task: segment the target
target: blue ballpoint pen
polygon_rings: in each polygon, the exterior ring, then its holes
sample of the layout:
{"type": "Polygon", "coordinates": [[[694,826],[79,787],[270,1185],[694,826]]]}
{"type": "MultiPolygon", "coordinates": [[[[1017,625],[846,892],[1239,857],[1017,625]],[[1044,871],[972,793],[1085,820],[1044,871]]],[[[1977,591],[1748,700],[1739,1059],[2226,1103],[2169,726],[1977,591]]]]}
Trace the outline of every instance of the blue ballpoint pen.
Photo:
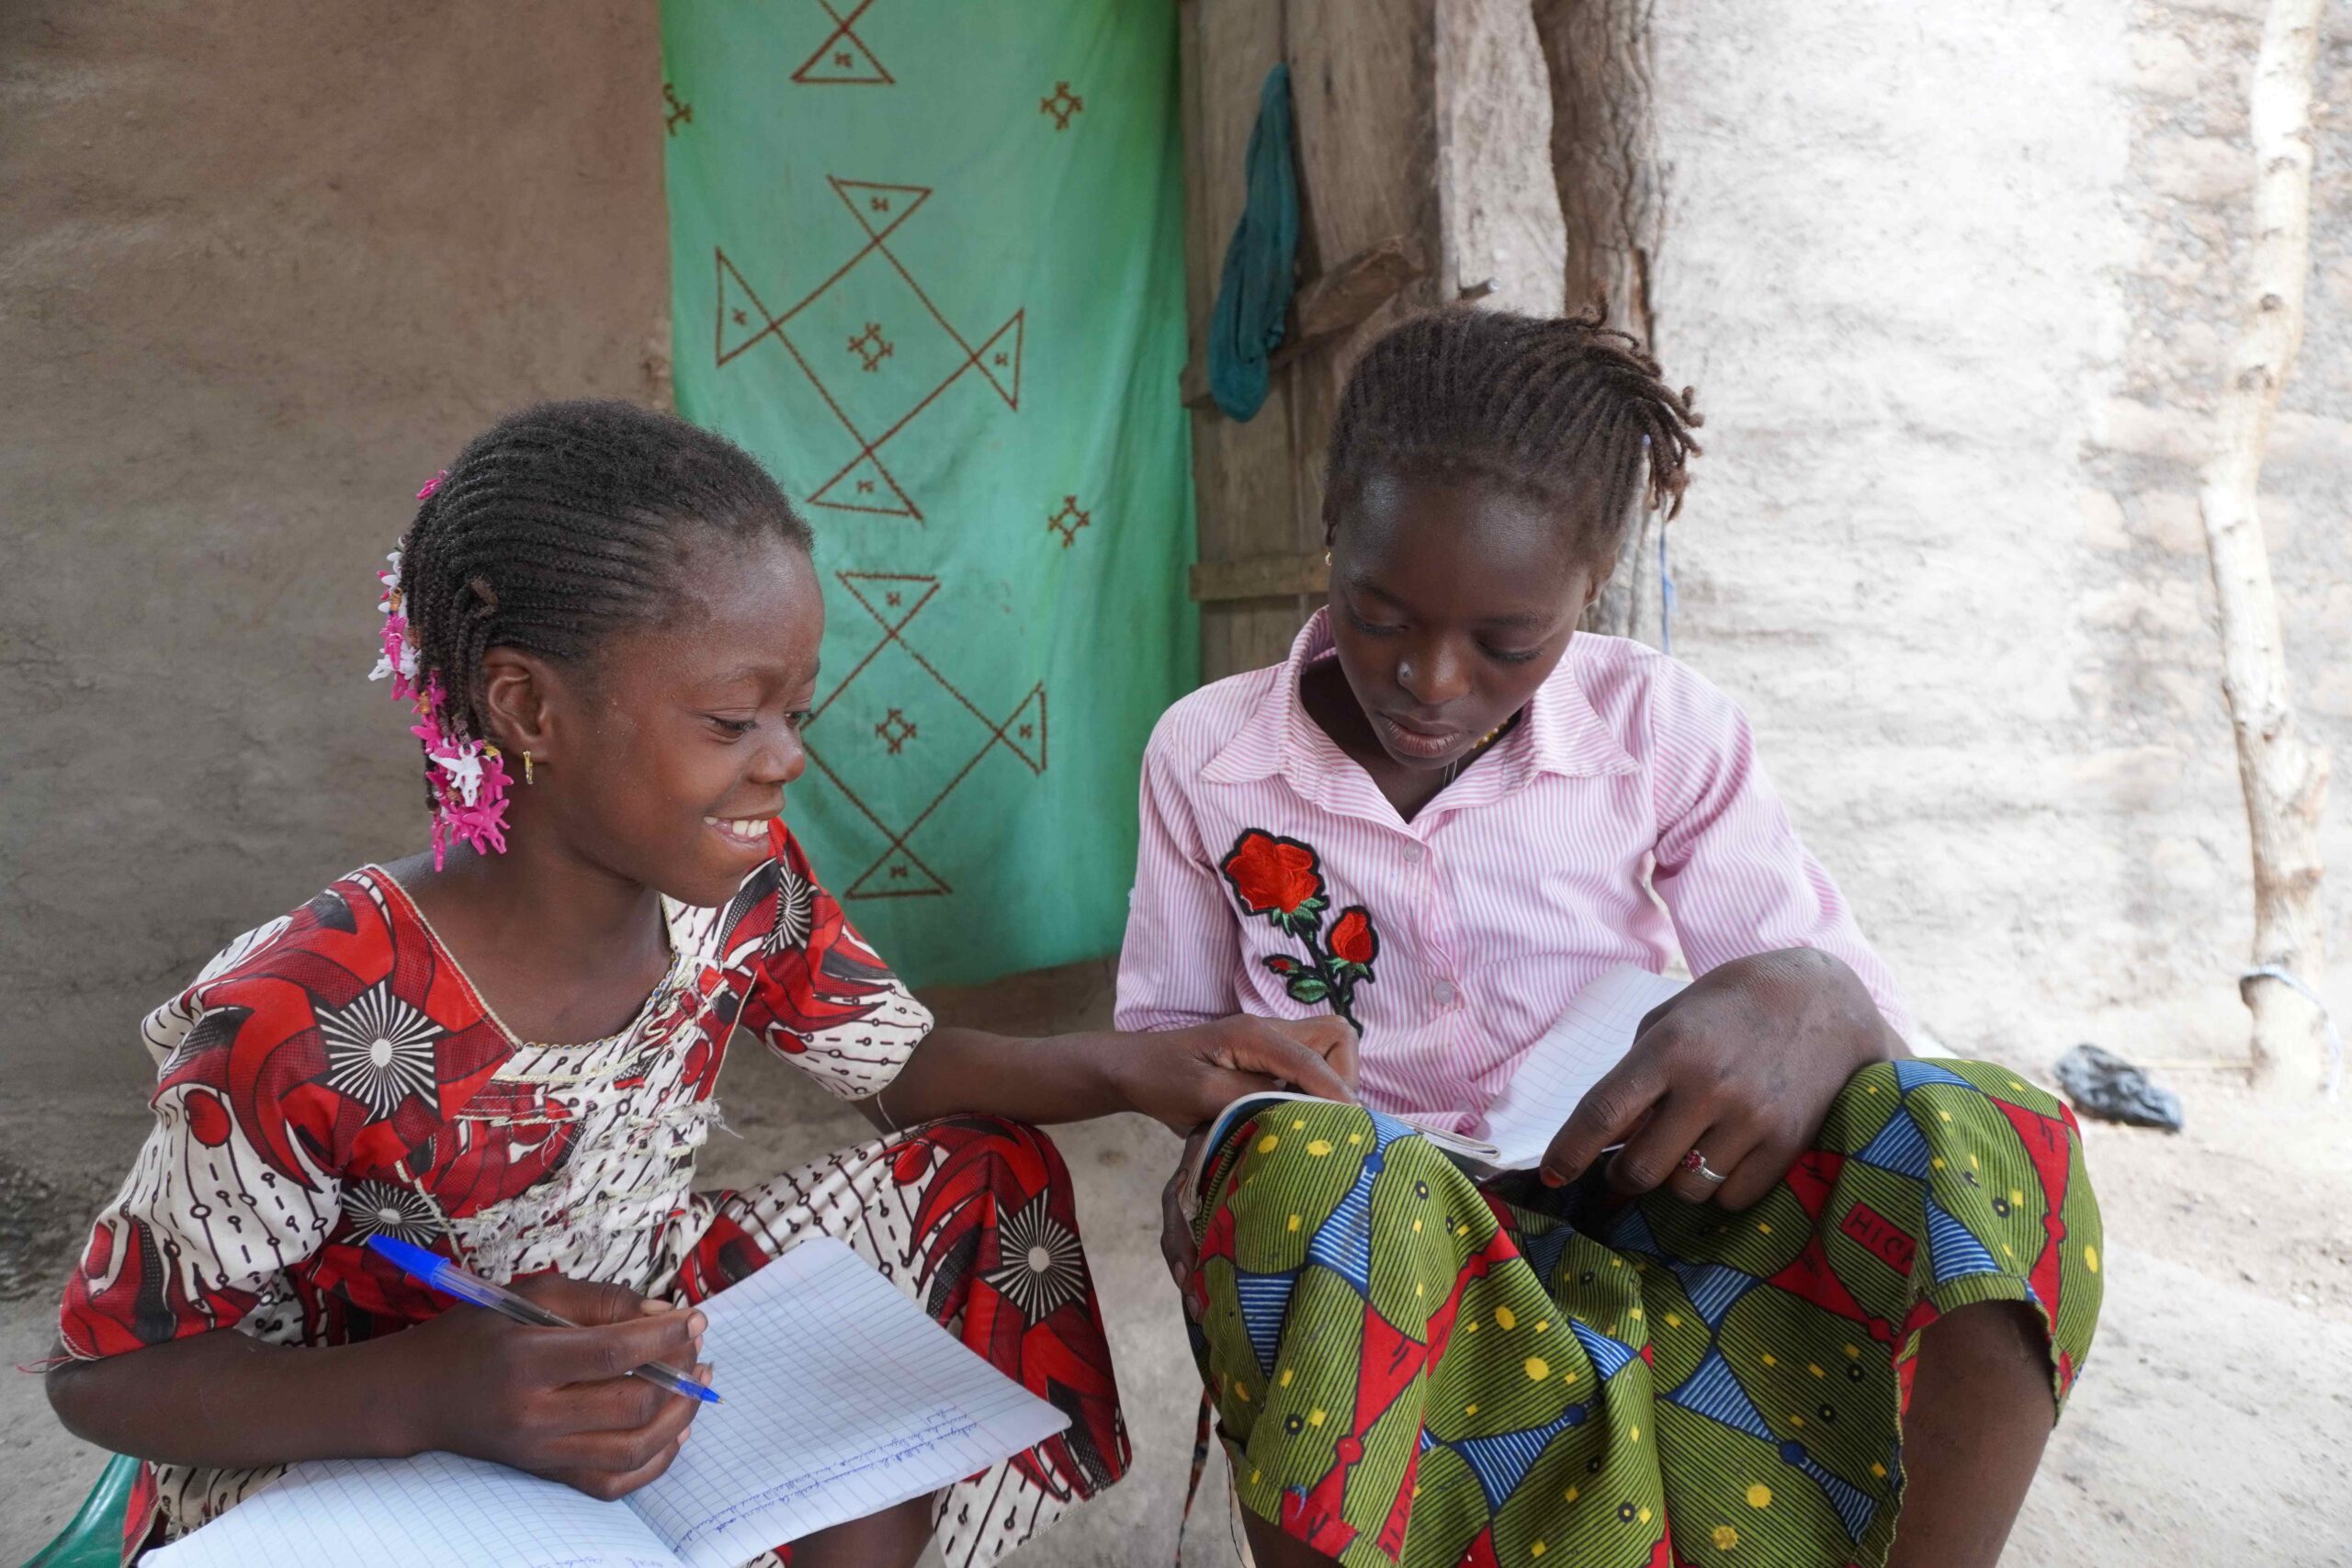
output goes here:
{"type": "MultiPolygon", "coordinates": [[[[531,1326],[574,1327],[581,1326],[505,1289],[483,1280],[425,1248],[378,1233],[368,1237],[367,1246],[425,1285],[531,1326]]],[[[629,1373],[676,1393],[714,1404],[722,1402],[716,1391],[661,1363],[649,1363],[629,1373]]]]}

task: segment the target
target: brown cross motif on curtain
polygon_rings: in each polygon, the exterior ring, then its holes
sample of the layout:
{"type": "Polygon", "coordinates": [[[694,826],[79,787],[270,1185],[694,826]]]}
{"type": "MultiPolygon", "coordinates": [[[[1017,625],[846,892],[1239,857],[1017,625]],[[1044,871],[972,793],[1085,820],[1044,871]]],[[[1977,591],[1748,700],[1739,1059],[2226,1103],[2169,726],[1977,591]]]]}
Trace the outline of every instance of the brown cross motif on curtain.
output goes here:
{"type": "MultiPolygon", "coordinates": [[[[831,444],[847,457],[806,494],[809,505],[924,521],[924,512],[901,486],[886,461],[886,447],[961,380],[993,392],[1014,413],[1020,407],[1025,309],[1017,310],[992,333],[966,334],[939,307],[912,269],[890,248],[891,238],[933,194],[932,187],[883,185],[829,176],[827,182],[863,231],[864,243],[797,300],[779,312],[768,310],[727,252],[715,248],[717,291],[716,364],[724,367],[770,340],[789,355],[849,440],[831,444]],[[827,318],[856,327],[842,333],[850,355],[819,348],[827,318]],[[870,314],[893,321],[890,338],[870,314]],[[862,374],[845,378],[845,356],[862,374]]],[[[821,443],[826,425],[812,429],[811,443],[821,443]]]]}
{"type": "MultiPolygon", "coordinates": [[[[1046,770],[1048,722],[1046,687],[1038,682],[1001,717],[993,717],[904,636],[909,626],[942,591],[937,576],[841,570],[834,573],[841,585],[879,628],[880,637],[812,711],[807,753],[810,762],[882,836],[886,844],[842,894],[846,899],[946,896],[955,890],[947,878],[915,852],[909,842],[991,753],[1001,747],[1036,776],[1046,770]],[[831,750],[833,735],[820,725],[825,714],[861,677],[870,680],[876,659],[894,647],[904,653],[928,681],[978,721],[984,737],[922,807],[895,828],[844,776],[848,759],[831,750]]],[[[872,732],[889,754],[918,755],[902,750],[918,736],[918,726],[893,705],[872,732]]],[[[935,726],[923,733],[922,754],[934,754],[940,734],[935,726]]],[[[846,745],[862,732],[852,730],[846,745]]]]}

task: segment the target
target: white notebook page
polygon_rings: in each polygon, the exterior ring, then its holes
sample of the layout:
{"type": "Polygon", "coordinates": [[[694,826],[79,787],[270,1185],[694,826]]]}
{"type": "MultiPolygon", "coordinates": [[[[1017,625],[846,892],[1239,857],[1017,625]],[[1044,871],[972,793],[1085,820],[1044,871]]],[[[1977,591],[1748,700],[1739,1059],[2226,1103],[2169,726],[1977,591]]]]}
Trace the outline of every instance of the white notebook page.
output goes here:
{"type": "Polygon", "coordinates": [[[334,1461],[298,1464],[281,1480],[202,1529],[141,1560],[156,1568],[258,1568],[264,1564],[323,1564],[337,1568],[422,1568],[425,1564],[469,1568],[678,1568],[678,1558],[625,1503],[599,1502],[565,1485],[481,1461],[435,1451],[405,1461],[334,1461]]]}
{"type": "Polygon", "coordinates": [[[949,1485],[1063,1429],[1069,1418],[963,1346],[842,1244],[821,1236],[805,1243],[703,1305],[709,1321],[703,1349],[724,1403],[704,1408],[672,1469],[622,1503],[600,1503],[560,1484],[478,1461],[436,1453],[404,1461],[340,1461],[296,1465],[284,1479],[150,1560],[163,1568],[254,1568],[257,1562],[320,1562],[338,1568],[421,1568],[421,1564],[545,1568],[731,1568],[773,1546],[949,1485]]]}
{"type": "Polygon", "coordinates": [[[1069,1417],[1006,1377],[941,1327],[842,1243],[820,1237],[807,1242],[703,1305],[709,1320],[702,1352],[725,1403],[703,1411],[675,1463],[629,1501],[692,1568],[732,1568],[769,1547],[944,1487],[1045,1439],[1068,1426],[1069,1417]]]}
{"type": "Polygon", "coordinates": [[[1627,964],[1606,973],[1578,992],[1553,1027],[1529,1050],[1506,1089],[1487,1111],[1483,1134],[1500,1154],[1497,1168],[1503,1170],[1534,1169],[1566,1119],[1590,1089],[1629,1053],[1643,1016],[1684,988],[1685,984],[1627,964]]]}

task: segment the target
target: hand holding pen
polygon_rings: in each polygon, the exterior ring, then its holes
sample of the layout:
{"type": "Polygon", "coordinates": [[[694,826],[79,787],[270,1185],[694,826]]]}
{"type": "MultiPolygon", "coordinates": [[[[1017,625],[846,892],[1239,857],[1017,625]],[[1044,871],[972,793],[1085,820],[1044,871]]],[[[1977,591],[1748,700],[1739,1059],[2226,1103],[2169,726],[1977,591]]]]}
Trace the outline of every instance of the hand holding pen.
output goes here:
{"type": "Polygon", "coordinates": [[[624,1288],[542,1274],[501,1289],[462,1272],[441,1274],[447,1259],[379,1237],[370,1246],[388,1259],[467,1301],[469,1283],[521,1304],[452,1311],[394,1337],[411,1373],[391,1394],[416,1449],[440,1450],[487,1459],[565,1483],[600,1499],[622,1497],[662,1473],[673,1461],[709,1390],[673,1370],[695,1361],[705,1322],[702,1313],[649,1302],[624,1288]],[[673,1382],[702,1391],[681,1398],[670,1391],[673,1382]],[[553,1316],[563,1326],[541,1326],[539,1314],[553,1316]]]}

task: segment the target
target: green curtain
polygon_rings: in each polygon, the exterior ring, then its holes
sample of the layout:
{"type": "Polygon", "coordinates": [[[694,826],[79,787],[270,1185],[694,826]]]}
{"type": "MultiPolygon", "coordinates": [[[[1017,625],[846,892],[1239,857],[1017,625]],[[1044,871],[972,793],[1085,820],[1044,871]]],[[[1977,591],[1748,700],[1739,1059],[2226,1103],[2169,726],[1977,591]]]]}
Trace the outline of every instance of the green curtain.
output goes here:
{"type": "Polygon", "coordinates": [[[787,816],[854,923],[912,981],[965,982],[1115,951],[1133,870],[1137,763],[1154,719],[1195,678],[1197,624],[1182,585],[1194,549],[1187,433],[1178,389],[1185,346],[1175,6],[1144,0],[666,0],[663,10],[676,395],[681,414],[740,441],[766,462],[814,525],[828,618],[808,774],[788,794],[787,816]]]}

